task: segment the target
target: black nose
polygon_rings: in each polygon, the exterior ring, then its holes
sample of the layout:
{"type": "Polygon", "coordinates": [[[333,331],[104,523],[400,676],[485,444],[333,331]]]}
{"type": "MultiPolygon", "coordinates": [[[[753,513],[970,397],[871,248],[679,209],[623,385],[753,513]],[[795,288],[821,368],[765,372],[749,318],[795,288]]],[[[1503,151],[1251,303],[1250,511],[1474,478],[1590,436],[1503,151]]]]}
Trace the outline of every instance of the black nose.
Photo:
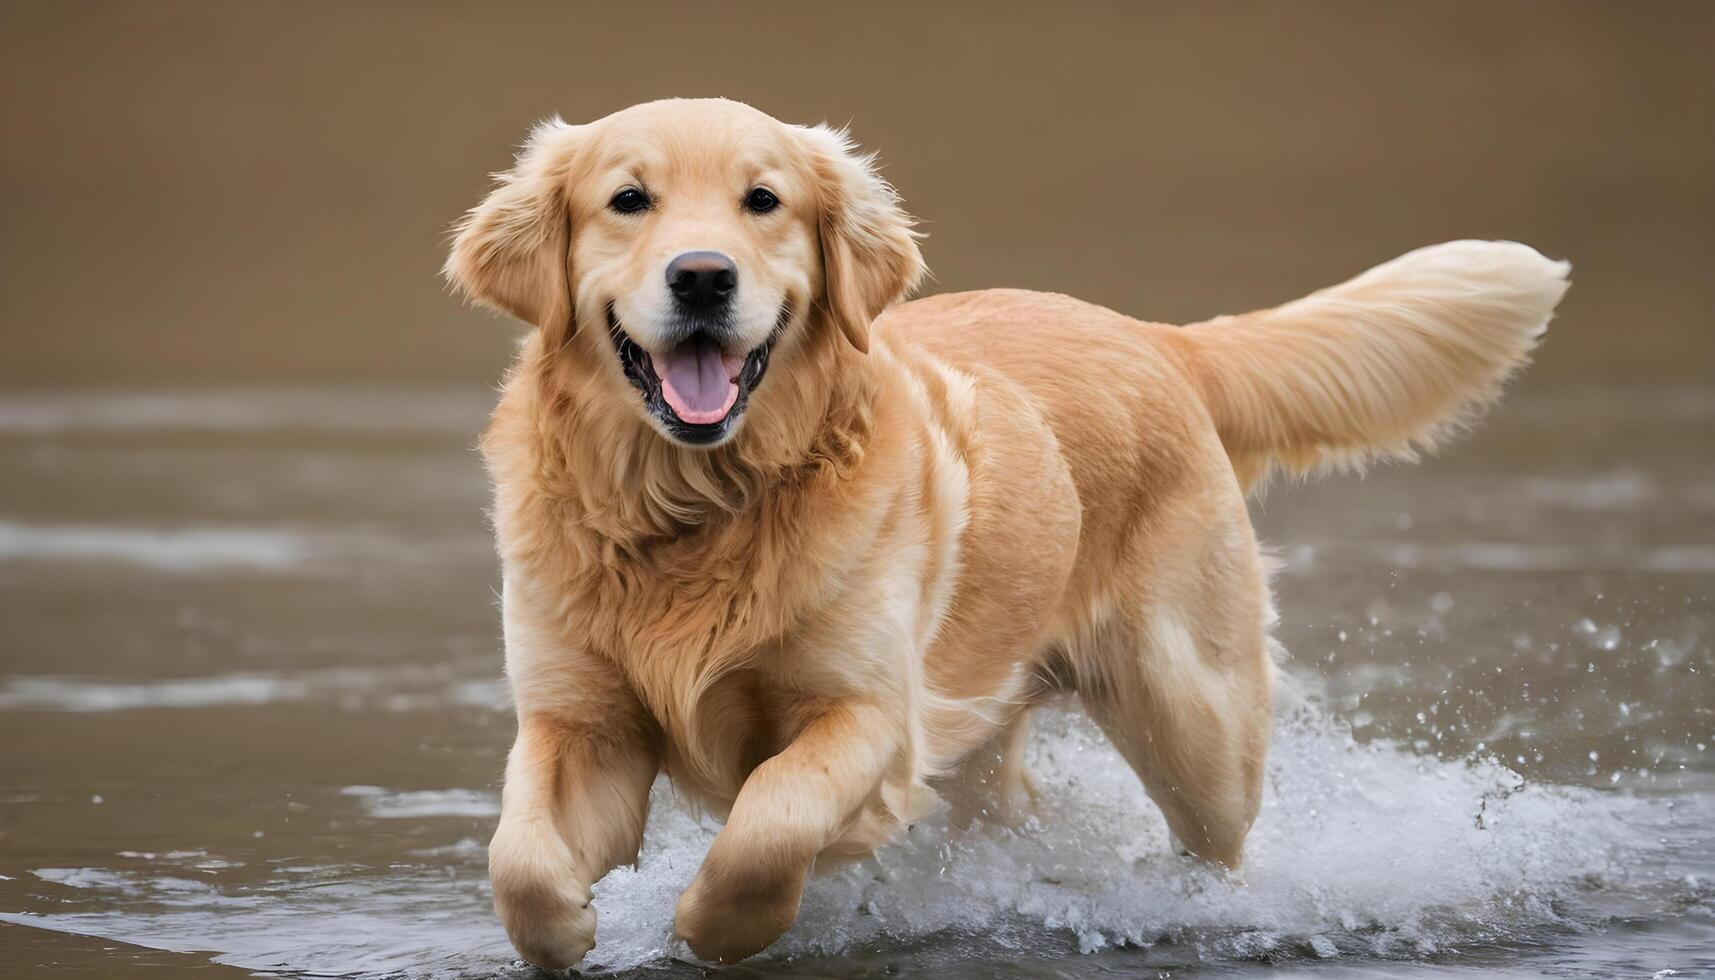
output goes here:
{"type": "Polygon", "coordinates": [[[733,261],[722,253],[707,250],[682,253],[673,259],[666,268],[666,282],[673,293],[683,307],[695,312],[708,312],[718,309],[728,301],[737,284],[737,268],[733,261]]]}

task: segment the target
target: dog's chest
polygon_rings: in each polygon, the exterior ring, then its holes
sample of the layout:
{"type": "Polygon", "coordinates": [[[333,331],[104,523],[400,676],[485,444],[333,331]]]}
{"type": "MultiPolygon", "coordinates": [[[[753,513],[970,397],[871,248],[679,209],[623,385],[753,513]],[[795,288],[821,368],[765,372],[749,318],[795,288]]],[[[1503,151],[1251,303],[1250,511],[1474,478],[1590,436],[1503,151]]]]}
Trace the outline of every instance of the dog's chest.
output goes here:
{"type": "Polygon", "coordinates": [[[777,684],[765,671],[746,668],[733,671],[713,681],[694,704],[664,705],[665,710],[655,712],[663,734],[663,764],[677,787],[723,818],[752,769],[785,748],[806,721],[814,702],[777,684]]]}

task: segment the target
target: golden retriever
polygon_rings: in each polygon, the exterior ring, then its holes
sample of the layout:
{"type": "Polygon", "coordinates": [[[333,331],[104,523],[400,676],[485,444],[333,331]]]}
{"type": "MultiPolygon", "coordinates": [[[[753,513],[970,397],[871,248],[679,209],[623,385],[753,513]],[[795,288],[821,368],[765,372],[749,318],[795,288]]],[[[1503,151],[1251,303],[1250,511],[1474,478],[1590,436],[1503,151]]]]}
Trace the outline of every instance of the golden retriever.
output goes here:
{"type": "Polygon", "coordinates": [[[699,957],[728,962],[762,950],[792,925],[812,866],[868,852],[946,798],[960,819],[1015,814],[1030,792],[1020,761],[1032,707],[1058,691],[1074,692],[1140,778],[1184,848],[1234,868],[1258,806],[1271,721],[1270,598],[1244,496],[1275,468],[1300,473],[1428,449],[1492,398],[1537,342],[1567,286],[1568,268],[1519,243],[1463,241],[1425,248],[1276,309],[1178,327],[1148,323],[1060,295],[997,289],[899,303],[925,273],[912,223],[892,190],[838,130],[788,125],[731,100],[673,100],[640,105],[585,125],[542,124],[490,195],[460,222],[444,273],[467,296],[532,324],[481,445],[494,486],[507,668],[520,730],[506,767],[502,814],[489,851],[495,907],[519,953],[545,969],[575,965],[595,941],[591,885],[637,854],[657,772],[725,822],[677,909],[676,929],[699,957]]]}

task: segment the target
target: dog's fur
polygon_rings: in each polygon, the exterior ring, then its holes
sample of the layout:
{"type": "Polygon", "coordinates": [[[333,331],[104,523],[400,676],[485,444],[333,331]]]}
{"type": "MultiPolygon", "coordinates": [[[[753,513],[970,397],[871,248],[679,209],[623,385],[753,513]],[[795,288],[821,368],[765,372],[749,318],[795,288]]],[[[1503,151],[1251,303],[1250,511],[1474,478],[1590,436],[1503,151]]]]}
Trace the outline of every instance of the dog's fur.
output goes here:
{"type": "Polygon", "coordinates": [[[1426,248],[1277,309],[1177,327],[1147,323],[1064,296],[1003,289],[941,296],[897,306],[924,272],[912,225],[890,188],[835,130],[789,126],[733,101],[697,100],[643,104],[588,125],[544,124],[494,190],[460,225],[445,273],[466,295],[532,323],[482,446],[495,487],[495,523],[503,566],[506,663],[520,724],[490,857],[496,908],[519,952],[543,968],[575,965],[594,942],[591,884],[638,853],[652,780],[664,768],[680,791],[726,821],[678,909],[676,928],[700,956],[728,962],[763,949],[792,924],[812,864],[866,853],[947,796],[960,819],[1013,814],[1029,794],[1020,759],[1031,708],[1057,690],[1073,691],[1134,768],[1185,848],[1233,868],[1258,807],[1270,722],[1269,595],[1244,496],[1276,468],[1296,473],[1414,455],[1494,398],[1537,341],[1567,285],[1568,268],[1521,244],[1467,241],[1426,248]],[[741,278],[728,342],[736,355],[779,341],[748,408],[710,447],[681,445],[626,379],[614,343],[623,336],[649,352],[665,343],[663,265],[677,253],[706,248],[731,255],[741,278]],[[606,202],[627,183],[649,188],[649,211],[618,215],[606,202]],[[783,202],[772,214],[746,212],[740,201],[762,183],[783,202]]]}

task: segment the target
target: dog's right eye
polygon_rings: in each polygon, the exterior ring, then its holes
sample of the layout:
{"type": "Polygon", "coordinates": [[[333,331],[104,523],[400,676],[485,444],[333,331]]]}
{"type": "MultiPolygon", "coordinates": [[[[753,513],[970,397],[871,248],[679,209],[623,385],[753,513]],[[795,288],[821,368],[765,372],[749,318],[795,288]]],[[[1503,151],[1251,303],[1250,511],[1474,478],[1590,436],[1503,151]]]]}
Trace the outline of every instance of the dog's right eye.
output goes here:
{"type": "Polygon", "coordinates": [[[634,213],[646,209],[650,203],[648,196],[640,190],[635,188],[625,188],[614,195],[610,200],[609,205],[612,210],[622,213],[634,213]]]}

